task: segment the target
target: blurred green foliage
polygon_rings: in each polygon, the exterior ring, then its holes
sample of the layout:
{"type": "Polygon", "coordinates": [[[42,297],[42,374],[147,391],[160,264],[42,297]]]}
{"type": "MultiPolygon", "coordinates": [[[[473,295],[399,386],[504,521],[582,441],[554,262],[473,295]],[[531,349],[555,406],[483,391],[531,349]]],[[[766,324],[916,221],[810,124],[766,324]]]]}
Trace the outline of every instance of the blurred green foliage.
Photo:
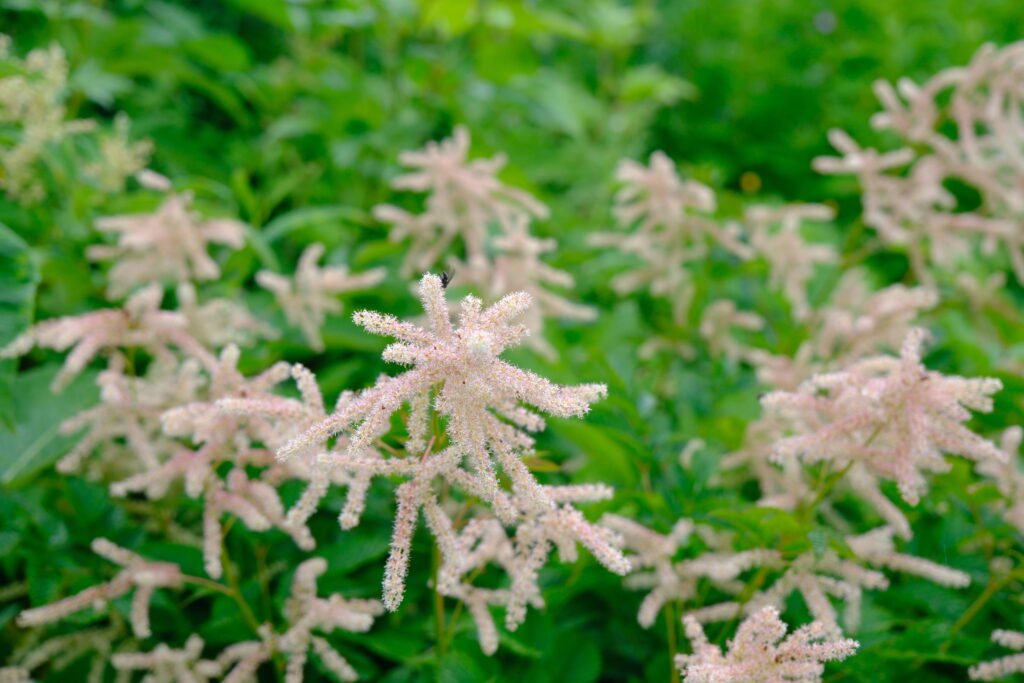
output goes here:
{"type": "MultiPolygon", "coordinates": [[[[288,272],[305,244],[326,243],[331,261],[392,268],[388,283],[346,302],[349,310],[367,307],[410,316],[418,311],[407,284],[394,274],[402,250],[370,216],[370,207],[393,197],[387,182],[400,171],[396,156],[465,123],[473,133],[475,157],[504,150],[510,161],[502,177],[549,203],[553,217],[535,228],[561,241],[552,262],[579,278],[574,298],[601,308],[594,325],[558,324],[548,335],[562,356],[555,364],[522,350],[509,357],[560,382],[607,381],[610,397],[583,423],[555,419],[538,444],[541,454],[562,466],[556,478],[614,483],[620,495],[611,503],[588,506],[588,515],[614,509],[664,531],[681,515],[734,528],[748,544],[770,543],[795,552],[821,542],[789,516],[739,504],[752,494],[714,485],[718,456],[740,445],[745,424],[759,413],[757,384],[750,371],[706,355],[637,360],[637,346],[668,323],[667,305],[642,296],[621,299],[606,285],[622,257],[584,247],[585,232],[609,227],[614,164],[661,148],[700,180],[724,189],[724,210],[737,215],[750,188],[789,200],[835,200],[844,211],[840,225],[855,227],[857,187],[849,180],[815,176],[809,160],[828,151],[824,132],[837,125],[866,140],[877,139],[866,123],[877,107],[869,85],[877,78],[920,77],[965,61],[982,42],[1021,39],[1024,16],[1019,0],[842,0],[701,0],[625,3],[603,0],[551,3],[481,0],[382,0],[374,2],[259,0],[0,0],[0,23],[19,53],[55,41],[67,51],[71,67],[69,116],[109,120],[116,110],[131,115],[134,135],[155,141],[154,168],[195,192],[202,209],[239,217],[252,226],[249,246],[231,256],[213,293],[240,296],[262,315],[277,315],[251,281],[258,267],[288,272]],[[676,465],[682,444],[699,435],[709,445],[687,473],[676,465]]],[[[418,536],[407,603],[366,635],[336,634],[332,638],[367,681],[662,681],[670,679],[665,622],[643,631],[635,622],[639,599],[589,559],[545,569],[548,606],[503,640],[495,658],[481,656],[468,618],[456,623],[451,649],[436,656],[427,585],[429,544],[418,536]]],[[[91,585],[107,569],[87,549],[98,528],[118,542],[201,569],[197,550],[183,545],[148,545],[139,515],[112,502],[100,484],[55,475],[49,467],[61,447],[55,425],[89,398],[88,376],[55,399],[45,391],[55,355],[35,352],[14,379],[12,363],[0,364],[0,412],[18,425],[0,440],[0,578],[24,582],[34,605],[91,585]]],[[[952,630],[988,579],[979,545],[1012,532],[999,518],[984,516],[985,487],[968,488],[970,469],[960,462],[911,515],[917,534],[910,550],[972,573],[976,586],[960,593],[901,576],[889,592],[865,598],[861,653],[831,669],[830,681],[963,680],[965,667],[994,652],[987,639],[992,628],[1021,628],[1020,596],[1003,593],[970,622],[952,630]]],[[[103,275],[82,257],[96,216],[153,207],[145,193],[110,197],[73,181],[73,149],[61,149],[50,166],[48,201],[28,208],[0,199],[0,268],[0,345],[34,317],[42,319],[101,307],[103,275]]],[[[282,357],[315,368],[329,397],[374,381],[383,344],[340,315],[327,324],[327,353],[314,357],[294,333],[244,354],[247,369],[260,369],[282,357]]],[[[354,596],[377,595],[391,512],[388,493],[378,492],[365,523],[352,532],[339,532],[331,505],[314,519],[330,569],[321,587],[354,596]]],[[[991,374],[1005,349],[1021,354],[1016,323],[976,319],[955,304],[941,310],[935,368],[972,375],[991,374]]],[[[739,264],[717,251],[704,267],[698,301],[727,296],[765,316],[776,352],[795,352],[804,332],[789,321],[782,296],[763,287],[764,264],[739,264]]],[[[265,581],[285,577],[304,556],[282,534],[256,535],[236,527],[228,542],[244,568],[241,587],[266,619],[275,615],[288,587],[268,596],[265,581]]],[[[153,604],[156,638],[181,643],[194,623],[212,647],[246,637],[240,617],[226,598],[179,606],[171,593],[153,604]]],[[[994,414],[975,422],[988,432],[1022,421],[1021,380],[1001,374],[1007,386],[994,414]]],[[[906,265],[899,254],[872,259],[880,285],[902,277],[906,265]]],[[[0,604],[0,658],[14,639],[16,603],[0,604]]],[[[857,229],[823,237],[852,250],[864,236],[857,229]]],[[[811,289],[821,299],[837,276],[827,272],[811,289]]],[[[198,521],[199,508],[185,499],[179,521],[198,521]]],[[[80,680],[86,664],[47,679],[80,680]]],[[[65,631],[88,623],[88,614],[75,617],[65,631]]]]}

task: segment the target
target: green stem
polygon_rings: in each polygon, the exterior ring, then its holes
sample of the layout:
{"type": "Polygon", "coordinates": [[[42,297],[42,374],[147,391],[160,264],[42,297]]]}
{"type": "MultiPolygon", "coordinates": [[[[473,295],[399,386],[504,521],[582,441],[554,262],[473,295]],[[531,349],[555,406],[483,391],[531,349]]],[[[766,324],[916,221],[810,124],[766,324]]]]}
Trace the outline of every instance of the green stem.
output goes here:
{"type": "Polygon", "coordinates": [[[432,559],[433,594],[433,606],[438,656],[439,660],[445,656],[447,645],[445,633],[444,601],[444,597],[440,592],[438,586],[441,555],[439,547],[435,544],[433,548],[432,559]]]}
{"type": "Polygon", "coordinates": [[[677,603],[674,601],[667,603],[665,611],[669,659],[669,679],[670,683],[678,683],[678,676],[675,665],[675,656],[678,650],[676,627],[676,623],[678,616],[677,603]]]}

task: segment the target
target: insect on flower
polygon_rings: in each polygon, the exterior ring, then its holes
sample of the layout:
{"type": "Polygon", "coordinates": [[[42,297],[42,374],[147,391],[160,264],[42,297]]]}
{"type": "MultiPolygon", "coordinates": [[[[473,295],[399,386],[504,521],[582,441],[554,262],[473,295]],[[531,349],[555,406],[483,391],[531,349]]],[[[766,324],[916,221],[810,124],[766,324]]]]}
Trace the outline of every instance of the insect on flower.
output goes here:
{"type": "Polygon", "coordinates": [[[451,275],[447,271],[443,271],[440,277],[443,290],[450,284],[454,277],[454,271],[451,275]]]}

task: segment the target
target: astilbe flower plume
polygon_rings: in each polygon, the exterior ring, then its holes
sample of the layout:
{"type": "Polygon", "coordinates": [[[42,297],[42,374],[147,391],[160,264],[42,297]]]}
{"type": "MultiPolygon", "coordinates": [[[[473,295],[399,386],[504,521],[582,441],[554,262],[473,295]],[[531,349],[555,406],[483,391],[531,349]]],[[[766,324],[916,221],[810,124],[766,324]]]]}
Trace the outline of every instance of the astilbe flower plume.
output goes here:
{"type": "Polygon", "coordinates": [[[121,308],[102,309],[75,316],[56,318],[38,323],[17,337],[0,351],[0,359],[22,356],[36,346],[62,351],[72,348],[61,370],[53,380],[53,390],[59,390],[81,373],[92,359],[102,352],[128,348],[143,348],[157,358],[173,357],[172,346],[177,348],[211,366],[214,362],[213,356],[188,333],[188,320],[179,312],[160,309],[163,292],[159,285],[154,284],[140,290],[131,296],[121,308]]]}
{"type": "Polygon", "coordinates": [[[635,255],[644,265],[617,275],[612,281],[613,288],[622,294],[646,288],[652,295],[671,298],[675,323],[681,323],[689,306],[693,285],[686,264],[705,258],[712,243],[718,244],[741,259],[749,259],[753,254],[750,247],[738,240],[739,226],[732,224],[722,225],[710,215],[716,210],[715,196],[710,188],[694,180],[682,180],[677,173],[674,164],[663,152],[653,152],[648,167],[629,159],[621,161],[616,172],[616,178],[623,186],[616,195],[614,212],[620,227],[632,230],[629,234],[614,232],[592,234],[589,239],[592,244],[614,248],[635,255]]]}
{"type": "Polygon", "coordinates": [[[825,662],[845,659],[853,654],[860,645],[857,641],[835,637],[820,622],[813,622],[786,636],[787,627],[774,607],[764,607],[748,617],[741,623],[733,640],[729,642],[727,653],[709,642],[699,622],[691,617],[684,618],[686,633],[693,647],[693,654],[676,656],[676,664],[687,683],[784,683],[798,681],[812,682],[821,681],[825,662]]]}
{"type": "Polygon", "coordinates": [[[428,142],[423,150],[403,152],[399,158],[401,164],[417,169],[399,176],[391,183],[394,189],[429,193],[423,214],[411,214],[392,205],[375,206],[374,213],[378,220],[394,225],[389,238],[395,241],[413,238],[401,271],[404,276],[433,267],[456,238],[461,237],[465,250],[465,260],[472,269],[483,267],[491,261],[487,255],[488,234],[492,224],[496,224],[501,232],[512,233],[513,222],[519,218],[547,218],[548,208],[526,192],[502,183],[496,176],[507,160],[500,154],[488,159],[469,160],[470,134],[464,126],[456,126],[451,137],[440,142],[428,142]]]}
{"type": "Polygon", "coordinates": [[[824,173],[856,174],[861,185],[865,223],[876,229],[884,242],[905,247],[917,277],[928,284],[935,279],[930,266],[949,267],[968,251],[970,244],[980,238],[984,252],[991,253],[1001,243],[1020,281],[1024,279],[1024,236],[1019,223],[1024,215],[1022,150],[1024,146],[1024,96],[1019,85],[1024,69],[1024,43],[1020,42],[998,49],[988,44],[979,49],[967,66],[944,70],[920,85],[904,77],[895,86],[885,81],[876,82],[875,91],[885,109],[870,120],[874,128],[896,132],[907,146],[888,153],[862,148],[847,134],[837,130],[830,131],[829,139],[843,157],[815,159],[815,168],[824,173]],[[979,193],[981,205],[966,211],[946,186],[950,180],[966,184],[979,193]]]}
{"type": "Polygon", "coordinates": [[[106,666],[113,654],[122,647],[126,629],[122,619],[116,610],[109,610],[110,624],[92,627],[59,635],[45,636],[42,628],[33,629],[13,650],[9,661],[15,662],[27,672],[45,666],[50,672],[65,671],[84,655],[93,654],[85,679],[86,683],[103,683],[106,666]]]}
{"type": "Polygon", "coordinates": [[[319,266],[318,262],[325,252],[325,247],[318,242],[306,247],[300,257],[293,279],[267,270],[257,272],[256,279],[259,285],[273,293],[290,324],[299,327],[307,341],[314,350],[321,351],[325,348],[320,330],[328,313],[340,313],[343,307],[335,295],[348,291],[372,286],[383,280],[386,274],[384,268],[375,268],[360,274],[350,274],[346,266],[319,266]]]}
{"type": "Polygon", "coordinates": [[[12,67],[0,80],[0,128],[12,127],[16,130],[15,141],[10,147],[0,145],[0,186],[10,198],[25,204],[37,203],[46,195],[37,164],[46,146],[70,136],[94,130],[96,122],[89,120],[66,121],[65,92],[67,88],[68,64],[64,51],[56,44],[30,51],[22,61],[11,54],[11,38],[0,33],[0,62],[6,62],[12,67]]]}
{"type": "Polygon", "coordinates": [[[790,424],[793,434],[775,444],[773,456],[779,458],[798,456],[807,462],[830,460],[839,469],[859,462],[875,476],[895,480],[905,501],[916,505],[927,484],[922,471],[942,472],[950,469],[942,454],[960,455],[978,461],[1005,460],[1005,455],[993,444],[962,425],[970,416],[969,410],[988,411],[992,409],[991,395],[1001,388],[999,380],[992,378],[968,379],[927,370],[920,361],[925,332],[916,328],[906,337],[899,358],[881,356],[860,361],[838,372],[818,375],[802,384],[796,392],[773,392],[761,400],[767,411],[776,413],[790,424]]]}
{"type": "Polygon", "coordinates": [[[18,624],[22,626],[33,626],[57,621],[72,613],[107,602],[135,590],[132,600],[131,615],[132,628],[136,637],[145,638],[151,634],[149,616],[149,603],[156,589],[161,587],[180,588],[184,579],[179,566],[173,563],[148,561],[135,553],[117,545],[104,538],[97,538],[92,543],[92,551],[123,568],[111,581],[89,588],[77,594],[51,604],[26,610],[18,614],[18,624]]]}
{"type": "MultiPolygon", "coordinates": [[[[689,519],[678,520],[668,534],[660,534],[630,519],[615,514],[605,514],[600,521],[601,525],[621,534],[632,570],[624,583],[627,588],[648,591],[639,608],[638,623],[645,628],[652,626],[662,607],[670,601],[686,603],[698,597],[700,579],[707,579],[718,589],[726,592],[739,593],[745,584],[737,579],[743,572],[756,567],[771,567],[779,565],[781,557],[777,551],[760,548],[734,552],[729,546],[731,540],[707,526],[696,525],[689,519]],[[696,532],[711,548],[694,558],[675,560],[678,551],[687,545],[691,535],[696,532]]],[[[691,612],[701,620],[712,620],[719,614],[726,618],[735,614],[734,604],[730,603],[723,608],[715,607],[691,612]]]]}
{"type": "Polygon", "coordinates": [[[530,295],[534,303],[522,316],[523,323],[530,331],[524,342],[550,360],[555,359],[556,351],[543,336],[545,318],[587,321],[596,318],[596,311],[590,307],[574,303],[552,291],[547,287],[572,288],[576,283],[569,273],[552,267],[541,260],[542,255],[553,251],[557,246],[556,240],[539,238],[531,234],[525,216],[512,219],[509,231],[496,237],[493,242],[496,253],[493,264],[472,268],[456,259],[449,260],[452,271],[457,274],[459,281],[480,286],[485,293],[487,300],[495,301],[511,292],[524,292],[530,295]]]}
{"type": "MultiPolygon", "coordinates": [[[[604,385],[561,386],[500,360],[501,351],[522,341],[527,329],[510,321],[530,305],[529,294],[510,294],[486,310],[475,296],[464,298],[458,326],[452,325],[440,277],[427,273],[420,282],[420,297],[428,317],[428,330],[383,314],[359,310],[353,320],[370,331],[400,339],[385,349],[384,359],[413,367],[400,375],[380,378],[374,387],[340,398],[336,411],[278,450],[279,458],[292,458],[319,448],[336,433],[348,438],[343,450],[325,455],[334,466],[352,472],[399,475],[409,478],[396,489],[397,507],[393,537],[384,580],[384,605],[394,611],[402,600],[413,532],[421,509],[444,554],[455,552],[461,545],[453,541],[454,535],[432,483],[437,477],[489,507],[504,526],[515,526],[511,591],[519,596],[536,592],[537,573],[552,546],[570,560],[578,541],[611,570],[625,574],[629,564],[617,549],[616,535],[588,523],[571,502],[607,497],[608,487],[549,487],[540,485],[522,461],[534,442],[527,432],[544,429],[544,420],[522,403],[561,417],[584,415],[592,402],[606,394],[604,385]],[[406,457],[366,457],[376,442],[390,430],[392,415],[408,404],[406,457]],[[446,446],[430,435],[431,412],[444,419],[446,446]],[[499,466],[511,483],[511,492],[500,485],[495,466],[499,466]]],[[[452,567],[463,566],[460,558],[449,554],[444,560],[452,567]]]]}
{"type": "Polygon", "coordinates": [[[189,334],[206,348],[223,348],[232,344],[240,346],[252,346],[257,340],[278,338],[279,334],[275,328],[256,317],[242,303],[226,298],[210,298],[201,303],[195,286],[190,282],[181,282],[176,289],[177,308],[186,317],[189,334]]]}
{"type": "Polygon", "coordinates": [[[150,213],[103,217],[95,222],[100,231],[118,234],[118,245],[93,245],[86,252],[91,260],[115,261],[108,274],[110,298],[117,298],[144,284],[166,281],[177,283],[193,280],[211,280],[220,276],[220,267],[207,251],[211,243],[238,249],[244,245],[244,224],[234,219],[204,219],[192,208],[193,196],[190,192],[176,193],[170,190],[170,181],[152,172],[140,175],[140,181],[151,188],[168,192],[159,208],[150,213]]]}
{"type": "MultiPolygon", "coordinates": [[[[1009,655],[990,661],[981,663],[971,667],[968,671],[970,679],[988,681],[995,680],[1018,673],[1024,672],[1024,652],[1016,654],[1009,655]]],[[[991,637],[993,642],[1013,650],[1024,650],[1024,633],[1002,629],[993,631],[991,637]]]]}
{"type": "Polygon", "coordinates": [[[119,476],[137,472],[139,467],[148,470],[159,466],[164,456],[175,449],[175,445],[162,433],[160,419],[162,413],[174,407],[194,400],[203,382],[200,365],[192,358],[179,364],[176,359],[165,357],[156,359],[142,378],[127,373],[127,362],[120,352],[111,356],[108,367],[98,375],[97,384],[100,389],[100,403],[77,413],[60,424],[61,434],[72,434],[85,430],[80,440],[57,463],[58,472],[68,473],[80,470],[85,459],[96,451],[101,461],[110,460],[107,467],[90,464],[86,471],[104,470],[107,475],[119,476]],[[121,442],[131,453],[131,458],[123,458],[121,442]]]}
{"type": "Polygon", "coordinates": [[[992,481],[1002,495],[1000,503],[1003,519],[1024,534],[1024,472],[1021,471],[1019,463],[1019,453],[1024,431],[1020,426],[1013,426],[1004,430],[1001,436],[999,447],[1005,459],[979,461],[976,465],[976,471],[992,481]]]}
{"type": "Polygon", "coordinates": [[[768,261],[770,268],[770,285],[782,289],[791,306],[794,317],[799,320],[805,319],[812,312],[807,297],[807,283],[813,275],[815,265],[835,263],[839,257],[831,246],[806,242],[800,232],[801,224],[805,221],[827,222],[834,218],[835,212],[828,206],[817,204],[793,204],[780,207],[761,205],[748,208],[745,213],[745,220],[751,228],[750,243],[760,256],[768,261]]]}

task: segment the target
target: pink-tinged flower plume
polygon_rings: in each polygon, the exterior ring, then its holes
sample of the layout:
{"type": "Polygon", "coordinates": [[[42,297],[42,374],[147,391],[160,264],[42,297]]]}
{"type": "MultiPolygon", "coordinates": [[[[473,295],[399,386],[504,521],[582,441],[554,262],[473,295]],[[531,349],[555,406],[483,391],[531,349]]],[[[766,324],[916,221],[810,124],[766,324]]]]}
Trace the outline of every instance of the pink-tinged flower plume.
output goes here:
{"type": "Polygon", "coordinates": [[[844,602],[846,607],[843,617],[844,624],[848,630],[855,630],[859,626],[863,589],[883,590],[888,588],[888,579],[880,572],[868,569],[850,560],[840,558],[835,551],[828,550],[821,557],[811,552],[798,556],[778,579],[767,588],[757,593],[743,609],[749,614],[767,605],[783,610],[787,597],[796,592],[801,595],[810,613],[823,630],[837,637],[842,631],[839,625],[839,615],[829,598],[830,594],[844,602]]]}
{"type": "Polygon", "coordinates": [[[292,279],[270,271],[257,272],[256,279],[261,286],[274,294],[289,323],[298,327],[314,350],[322,351],[324,347],[320,330],[328,313],[340,313],[342,306],[335,296],[347,291],[369,287],[379,283],[386,275],[384,268],[377,268],[358,274],[350,274],[346,266],[319,266],[318,262],[325,252],[324,245],[316,243],[307,247],[300,256],[296,272],[292,279]]]}
{"type": "Polygon", "coordinates": [[[241,346],[250,346],[260,339],[274,339],[279,335],[276,329],[253,315],[244,305],[226,298],[215,298],[199,303],[195,287],[191,282],[185,282],[178,285],[176,292],[179,310],[187,321],[187,329],[194,338],[207,348],[220,349],[233,344],[241,346]]]}
{"type": "Polygon", "coordinates": [[[847,537],[847,543],[857,556],[871,565],[917,576],[943,586],[954,588],[963,588],[969,585],[970,577],[965,573],[920,557],[896,552],[893,537],[895,532],[886,525],[858,535],[847,537]]]}
{"type": "Polygon", "coordinates": [[[644,629],[652,626],[663,606],[670,601],[687,602],[695,599],[699,593],[699,581],[706,578],[718,589],[728,592],[740,592],[744,584],[737,578],[750,568],[779,565],[781,558],[777,551],[762,548],[735,552],[725,547],[724,540],[707,527],[694,525],[689,519],[680,519],[667,534],[660,534],[624,517],[605,513],[600,522],[601,526],[611,529],[622,536],[624,548],[632,553],[628,555],[632,572],[624,581],[626,588],[649,591],[640,605],[637,620],[644,629]],[[675,560],[678,550],[686,546],[690,537],[695,532],[711,543],[712,549],[694,558],[675,560]]]}
{"type": "Polygon", "coordinates": [[[686,264],[707,257],[711,244],[716,243],[742,259],[751,258],[751,248],[738,240],[739,226],[732,224],[722,225],[710,215],[716,208],[715,196],[710,188],[696,181],[679,178],[672,160],[661,152],[653,152],[648,167],[631,160],[620,161],[615,178],[624,185],[616,196],[615,215],[620,226],[632,230],[629,234],[611,232],[593,234],[590,240],[592,244],[616,249],[633,254],[643,260],[643,265],[618,275],[612,281],[613,288],[622,294],[646,288],[652,295],[672,299],[674,321],[682,323],[691,298],[693,284],[686,264]]]}
{"type": "Polygon", "coordinates": [[[154,284],[133,294],[121,308],[100,310],[73,316],[51,319],[36,324],[0,350],[0,359],[17,357],[37,346],[62,351],[72,348],[61,370],[54,379],[52,387],[56,392],[65,386],[86,367],[91,360],[101,352],[132,347],[143,348],[157,357],[172,357],[171,346],[199,359],[208,367],[213,364],[213,356],[187,332],[187,320],[180,312],[160,310],[163,293],[159,285],[154,284]]]}
{"type": "MultiPolygon", "coordinates": [[[[162,204],[152,213],[126,215],[101,218],[95,223],[99,230],[118,234],[117,246],[101,245],[90,247],[87,254],[91,260],[115,261],[108,274],[110,284],[108,291],[110,298],[121,297],[139,285],[165,281],[177,283],[192,280],[211,280],[220,276],[220,268],[207,251],[210,244],[221,244],[239,250],[244,244],[244,224],[232,219],[202,219],[192,208],[192,194],[187,193],[169,193],[162,204]]],[[[151,174],[142,179],[155,176],[151,174]]]]}
{"type": "Polygon", "coordinates": [[[118,672],[146,671],[146,683],[207,683],[213,673],[207,663],[200,660],[204,644],[203,639],[194,633],[187,640],[181,649],[170,648],[166,643],[161,643],[149,652],[130,652],[114,654],[110,661],[112,665],[118,672]]]}
{"type": "MultiPolygon", "coordinates": [[[[1022,652],[975,665],[967,671],[972,680],[992,681],[1016,674],[1024,672],[1024,652],[1022,652]]],[[[992,641],[1012,650],[1024,650],[1024,633],[1007,630],[994,630],[991,635],[992,641]]]]}
{"type": "Polygon", "coordinates": [[[132,599],[131,620],[133,631],[136,637],[143,638],[150,636],[149,603],[156,589],[162,587],[181,588],[183,576],[177,564],[149,561],[130,551],[114,544],[105,538],[96,538],[92,544],[93,551],[123,568],[111,581],[87,589],[75,595],[45,606],[25,610],[19,614],[17,620],[20,626],[29,626],[43,624],[59,620],[70,614],[111,600],[126,594],[134,588],[135,592],[132,599]]]}
{"type": "Polygon", "coordinates": [[[841,660],[853,655],[859,646],[857,641],[839,638],[832,634],[820,622],[813,622],[786,636],[787,627],[774,607],[764,607],[748,617],[741,623],[726,653],[709,642],[700,624],[690,616],[684,619],[685,630],[693,649],[693,655],[677,655],[676,664],[687,683],[762,683],[821,682],[824,670],[824,662],[841,660]]]}
{"type": "Polygon", "coordinates": [[[918,328],[906,337],[899,358],[884,356],[862,360],[841,371],[812,377],[795,392],[772,392],[761,401],[767,410],[788,421],[794,434],[776,443],[773,454],[778,458],[798,456],[807,462],[831,460],[840,468],[854,462],[862,464],[875,476],[896,481],[905,500],[913,506],[927,486],[923,471],[941,472],[950,469],[943,454],[955,454],[978,461],[1002,461],[1006,457],[994,444],[970,431],[963,424],[970,416],[969,409],[986,412],[992,409],[991,395],[1002,387],[995,378],[971,379],[928,371],[921,362],[921,347],[926,333],[918,328]]]}
{"type": "Polygon", "coordinates": [[[502,233],[511,233],[513,221],[519,218],[547,218],[547,208],[526,192],[504,184],[496,176],[505,163],[503,154],[487,159],[468,160],[470,137],[465,126],[456,126],[451,137],[440,142],[429,142],[423,150],[404,152],[399,157],[402,164],[418,170],[396,177],[392,185],[395,189],[429,193],[423,214],[413,215],[391,205],[376,206],[373,213],[378,220],[394,225],[389,238],[396,241],[412,238],[402,272],[405,276],[435,266],[457,237],[461,237],[465,250],[465,260],[472,269],[488,264],[487,246],[490,227],[496,224],[502,233]]]}
{"type": "Polygon", "coordinates": [[[734,328],[750,331],[761,330],[765,324],[763,318],[752,312],[738,310],[735,302],[729,299],[721,299],[710,302],[703,312],[699,332],[708,345],[709,351],[714,355],[721,355],[733,362],[745,358],[751,350],[733,337],[731,333],[734,328]]]}
{"type": "Polygon", "coordinates": [[[795,204],[781,207],[761,206],[749,207],[744,216],[751,227],[751,244],[761,257],[767,260],[771,268],[770,285],[782,289],[791,306],[794,317],[799,320],[805,319],[811,312],[807,297],[807,282],[812,278],[816,265],[836,263],[839,255],[831,246],[806,242],[800,232],[800,226],[805,221],[831,221],[834,217],[834,212],[830,207],[816,204],[795,204]]]}
{"type": "Polygon", "coordinates": [[[1000,460],[979,461],[976,466],[976,471],[987,478],[991,479],[1004,498],[998,503],[1004,520],[1024,534],[1024,475],[1019,466],[1019,454],[1024,432],[1020,426],[1013,426],[1004,430],[1001,436],[999,447],[1004,457],[1000,460]]]}
{"type": "Polygon", "coordinates": [[[574,303],[551,291],[548,287],[573,288],[576,282],[569,273],[553,268],[542,261],[541,256],[557,248],[557,240],[539,238],[530,234],[526,218],[522,216],[513,220],[507,232],[495,238],[493,244],[497,254],[492,264],[484,264],[475,268],[456,259],[450,259],[451,269],[457,276],[460,283],[468,283],[481,287],[487,294],[487,300],[495,301],[512,292],[524,292],[530,295],[534,303],[522,315],[521,319],[530,332],[524,343],[551,360],[555,359],[556,351],[543,336],[545,319],[552,318],[586,321],[593,320],[597,314],[593,308],[574,303]]]}
{"type": "Polygon", "coordinates": [[[1024,215],[1022,145],[1024,138],[1024,101],[1018,85],[1024,73],[1024,43],[1018,42],[1000,49],[988,44],[979,49],[967,66],[944,70],[920,85],[904,77],[895,85],[880,80],[873,87],[885,110],[871,118],[874,128],[894,131],[907,145],[893,152],[880,153],[873,149],[862,149],[847,133],[833,129],[828,138],[843,157],[815,159],[815,168],[824,173],[856,175],[861,185],[865,223],[876,229],[884,242],[906,248],[915,275],[924,283],[934,282],[933,266],[950,268],[980,240],[983,252],[992,253],[999,244],[1008,256],[1019,280],[1024,280],[1024,233],[1019,226],[1024,215]],[[955,195],[946,188],[950,181],[966,184],[980,195],[980,206],[962,206],[955,195]]]}
{"type": "MultiPolygon", "coordinates": [[[[489,507],[503,524],[517,527],[515,547],[522,560],[516,565],[525,583],[532,582],[552,547],[557,547],[564,558],[570,559],[578,542],[609,568],[622,574],[629,568],[610,534],[589,524],[570,503],[607,495],[607,488],[542,487],[521,459],[532,450],[533,440],[527,433],[544,429],[544,420],[527,405],[561,417],[585,415],[591,403],[607,393],[603,385],[560,386],[500,360],[501,351],[520,342],[527,331],[510,321],[530,306],[529,294],[510,294],[486,310],[475,296],[464,298],[458,326],[452,324],[441,279],[428,273],[420,282],[420,298],[427,312],[428,330],[386,315],[367,311],[356,312],[354,320],[370,331],[399,338],[384,351],[384,359],[413,367],[396,377],[382,377],[376,385],[357,394],[343,394],[334,413],[313,425],[278,451],[282,459],[311,452],[339,432],[348,440],[343,447],[321,455],[321,459],[349,472],[376,475],[401,475],[409,479],[396,490],[397,506],[393,538],[384,578],[384,605],[394,610],[402,600],[412,538],[422,509],[435,536],[443,533],[442,512],[432,482],[439,477],[455,490],[489,507]],[[408,404],[406,456],[384,458],[372,450],[375,442],[391,430],[391,416],[408,404]],[[433,449],[440,435],[430,435],[433,411],[445,420],[446,446],[433,449]],[[497,478],[498,467],[511,484],[510,493],[497,478]]],[[[354,525],[359,519],[342,517],[343,524],[354,525]]]]}
{"type": "Polygon", "coordinates": [[[178,364],[171,357],[160,357],[151,364],[145,376],[141,377],[126,374],[126,360],[120,353],[113,355],[108,366],[97,378],[101,402],[65,420],[60,426],[61,434],[72,434],[86,429],[81,439],[57,464],[58,472],[67,473],[81,469],[82,462],[96,450],[100,456],[98,466],[86,468],[91,472],[102,470],[107,474],[116,476],[155,469],[178,448],[176,443],[161,433],[161,415],[164,411],[195,400],[203,383],[199,365],[193,358],[178,364]],[[121,441],[130,453],[130,458],[125,458],[121,446],[121,441]]]}
{"type": "Polygon", "coordinates": [[[313,650],[327,669],[342,681],[353,681],[359,678],[354,668],[321,636],[313,634],[314,629],[326,633],[338,629],[354,632],[366,632],[371,628],[374,618],[382,614],[384,609],[380,602],[375,600],[345,599],[336,594],[326,598],[317,597],[316,580],[327,570],[327,562],[321,558],[313,558],[304,562],[297,567],[293,581],[291,596],[285,606],[285,615],[290,625],[288,629],[278,640],[278,648],[289,656],[285,679],[287,683],[301,683],[309,649],[313,650]]]}

